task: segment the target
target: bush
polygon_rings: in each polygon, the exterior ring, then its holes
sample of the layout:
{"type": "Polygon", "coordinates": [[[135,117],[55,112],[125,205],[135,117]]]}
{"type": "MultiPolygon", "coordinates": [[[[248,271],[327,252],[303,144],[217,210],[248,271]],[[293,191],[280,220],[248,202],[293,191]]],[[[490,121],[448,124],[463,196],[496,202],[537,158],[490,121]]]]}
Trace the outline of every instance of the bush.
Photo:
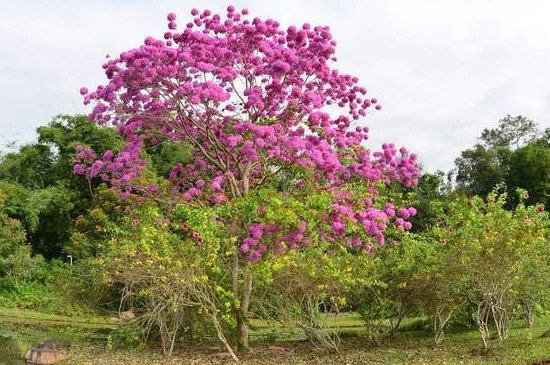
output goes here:
{"type": "Polygon", "coordinates": [[[136,351],[141,349],[145,346],[146,332],[137,320],[131,320],[118,323],[116,327],[108,336],[106,347],[107,350],[115,350],[120,349],[136,351]]]}

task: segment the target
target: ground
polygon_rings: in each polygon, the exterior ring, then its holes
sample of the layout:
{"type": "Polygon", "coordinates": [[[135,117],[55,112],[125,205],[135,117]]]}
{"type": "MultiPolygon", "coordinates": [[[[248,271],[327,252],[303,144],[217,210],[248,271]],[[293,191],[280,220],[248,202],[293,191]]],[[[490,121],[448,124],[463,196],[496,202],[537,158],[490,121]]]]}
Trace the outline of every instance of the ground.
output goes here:
{"type": "MultiPolygon", "coordinates": [[[[534,364],[550,358],[550,339],[528,339],[522,330],[501,347],[488,352],[480,351],[479,340],[470,332],[452,335],[444,345],[437,347],[429,345],[429,339],[415,336],[400,336],[394,345],[388,344],[373,348],[364,338],[345,339],[339,354],[325,354],[312,350],[305,343],[281,343],[255,346],[250,354],[242,357],[243,364],[252,365],[295,365],[308,364],[323,365],[338,364],[355,365],[406,364],[449,364],[454,365],[495,364],[534,364]]],[[[100,346],[94,345],[74,346],[69,353],[74,365],[95,365],[102,364],[116,365],[123,364],[180,365],[233,364],[228,354],[218,349],[210,348],[195,349],[191,352],[183,351],[168,359],[148,351],[139,353],[125,352],[108,353],[100,346]]]]}
{"type": "MultiPolygon", "coordinates": [[[[313,364],[318,365],[345,364],[350,365],[411,364],[449,364],[453,365],[502,364],[538,364],[550,359],[550,338],[540,338],[541,334],[545,332],[550,324],[550,317],[539,318],[534,328],[523,328],[523,322],[517,321],[509,337],[500,347],[486,351],[482,350],[477,330],[473,328],[448,334],[443,344],[439,346],[434,346],[429,332],[421,330],[410,330],[397,333],[394,338],[375,346],[364,337],[343,337],[339,353],[328,354],[313,350],[309,344],[300,340],[267,342],[256,340],[250,353],[241,357],[242,363],[248,365],[298,365],[313,364]]],[[[70,365],[125,365],[129,364],[168,365],[176,364],[181,365],[232,364],[233,362],[227,353],[216,344],[204,344],[180,350],[171,358],[164,358],[156,348],[148,348],[137,351],[106,351],[106,335],[113,326],[112,320],[101,318],[66,318],[31,312],[0,309],[0,320],[3,330],[14,336],[31,339],[35,341],[48,338],[65,338],[73,342],[68,352],[70,365]]],[[[346,329],[345,333],[349,336],[355,331],[355,335],[361,335],[362,330],[353,316],[345,316],[341,319],[330,319],[335,324],[339,324],[346,329]]],[[[262,323],[256,323],[257,333],[262,333],[262,323]]]]}

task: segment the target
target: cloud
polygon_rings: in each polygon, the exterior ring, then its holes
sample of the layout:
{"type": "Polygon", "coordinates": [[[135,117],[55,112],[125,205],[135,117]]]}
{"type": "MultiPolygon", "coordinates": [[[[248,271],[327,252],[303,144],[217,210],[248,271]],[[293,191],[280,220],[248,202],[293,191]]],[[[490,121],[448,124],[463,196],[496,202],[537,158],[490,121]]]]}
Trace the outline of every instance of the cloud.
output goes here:
{"type": "MultiPolygon", "coordinates": [[[[384,110],[368,117],[373,148],[385,141],[393,141],[419,153],[421,161],[430,170],[451,168],[460,151],[471,146],[484,127],[493,126],[506,114],[522,114],[547,127],[550,114],[550,69],[546,66],[550,55],[550,25],[545,17],[550,11],[550,2],[503,0],[398,0],[376,1],[251,0],[234,2],[237,7],[248,7],[253,15],[277,19],[284,25],[308,23],[330,25],[338,44],[339,69],[358,76],[371,94],[383,102],[384,110]]],[[[35,137],[35,128],[46,123],[57,113],[86,113],[77,90],[82,86],[95,86],[104,82],[101,66],[106,54],[114,55],[140,44],[147,35],[162,36],[166,26],[165,15],[174,10],[182,19],[193,6],[223,12],[227,3],[219,1],[185,2],[173,0],[24,1],[0,0],[0,139],[28,141],[35,137]]]]}

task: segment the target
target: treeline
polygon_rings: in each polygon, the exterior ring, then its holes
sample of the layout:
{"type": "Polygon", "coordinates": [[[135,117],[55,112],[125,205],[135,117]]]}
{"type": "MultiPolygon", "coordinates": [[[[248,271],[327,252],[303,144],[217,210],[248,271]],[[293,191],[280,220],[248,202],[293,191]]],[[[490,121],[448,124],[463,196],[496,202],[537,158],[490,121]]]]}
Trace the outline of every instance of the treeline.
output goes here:
{"type": "Polygon", "coordinates": [[[473,148],[462,151],[460,156],[455,161],[456,166],[455,170],[457,190],[462,194],[470,196],[487,196],[498,183],[505,183],[510,194],[510,207],[518,202],[514,193],[518,187],[529,191],[529,202],[544,204],[547,208],[550,203],[550,130],[541,131],[533,121],[521,116],[513,117],[509,115],[500,120],[497,128],[483,130],[476,144],[473,148]]]}
{"type": "MultiPolygon", "coordinates": [[[[478,326],[484,347],[504,341],[515,318],[522,317],[530,327],[537,316],[548,309],[549,280],[548,209],[550,188],[550,132],[539,132],[534,122],[520,116],[503,118],[496,129],[484,129],[478,144],[458,157],[454,174],[424,172],[413,189],[393,184],[377,191],[397,206],[413,206],[398,213],[412,222],[412,230],[396,229],[387,233],[385,244],[367,245],[365,249],[350,245],[310,244],[248,265],[253,282],[247,282],[247,276],[234,277],[232,228],[220,222],[245,222],[253,227],[257,215],[295,224],[312,210],[337,209],[322,191],[314,191],[302,198],[281,197],[279,193],[295,176],[283,175],[245,199],[238,199],[218,205],[168,204],[160,196],[152,199],[133,192],[124,200],[100,177],[81,177],[72,172],[77,144],[99,151],[119,151],[123,144],[113,129],[88,123],[85,116],[61,116],[37,130],[38,140],[0,156],[0,305],[32,308],[67,314],[95,311],[133,310],[137,319],[123,325],[113,333],[115,345],[139,346],[147,339],[160,341],[164,353],[170,354],[177,343],[215,337],[231,351],[241,334],[235,287],[251,291],[248,317],[295,326],[303,331],[304,337],[322,349],[337,350],[340,335],[326,323],[326,314],[354,311],[365,321],[366,335],[375,342],[391,337],[405,317],[427,317],[436,343],[443,340],[446,327],[478,326]],[[67,255],[75,262],[69,267],[67,255]]],[[[144,180],[164,187],[172,166],[191,159],[185,146],[166,143],[148,146],[142,157],[149,161],[144,180]]],[[[251,230],[249,239],[259,240],[262,234],[251,230]]],[[[352,223],[343,229],[354,230],[352,223]]]]}

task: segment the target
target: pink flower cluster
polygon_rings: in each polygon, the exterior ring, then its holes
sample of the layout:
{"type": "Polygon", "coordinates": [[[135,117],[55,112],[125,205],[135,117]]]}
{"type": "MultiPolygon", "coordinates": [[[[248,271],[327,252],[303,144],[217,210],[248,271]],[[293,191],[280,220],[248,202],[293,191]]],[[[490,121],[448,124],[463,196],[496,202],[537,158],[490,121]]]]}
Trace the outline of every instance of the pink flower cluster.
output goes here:
{"type": "MultiPolygon", "coordinates": [[[[92,150],[81,145],[77,145],[73,168],[74,173],[81,175],[85,175],[88,180],[98,177],[103,181],[111,181],[113,187],[121,190],[120,196],[124,199],[128,197],[133,189],[132,184],[132,180],[140,176],[148,161],[140,158],[141,150],[138,145],[129,142],[120,153],[116,155],[110,150],[105,151],[102,157],[98,159],[92,150]]],[[[146,188],[154,194],[157,188],[153,185],[150,185],[146,188]]]]}
{"type": "MultiPolygon", "coordinates": [[[[191,10],[192,20],[181,27],[174,12],[167,15],[168,30],[160,40],[148,36],[140,47],[124,52],[103,64],[109,82],[91,91],[81,88],[85,104],[95,103],[89,118],[101,124],[112,123],[129,143],[121,153],[97,159],[77,153],[75,172],[111,180],[127,194],[136,177],[142,172],[145,161],[138,158],[145,140],[176,142],[190,147],[194,162],[177,164],[169,175],[175,189],[184,200],[207,199],[216,204],[235,197],[247,194],[249,190],[267,183],[274,172],[297,166],[311,171],[319,186],[326,189],[338,188],[346,183],[359,180],[370,186],[374,194],[376,184],[398,181],[407,186],[416,185],[419,171],[414,154],[410,154],[405,148],[398,149],[392,144],[383,144],[381,152],[373,152],[362,145],[368,138],[369,129],[360,120],[372,109],[382,108],[376,98],[368,96],[366,88],[358,84],[358,79],[334,69],[336,43],[328,27],[305,24],[300,27],[289,26],[285,31],[275,19],[248,18],[248,9],[237,10],[230,5],[225,16],[195,9],[191,10]]],[[[383,233],[392,214],[370,207],[353,209],[341,203],[333,210],[332,235],[344,235],[346,222],[360,224],[382,244],[383,233]]],[[[259,258],[266,249],[257,230],[242,242],[241,251],[251,253],[251,261],[259,258]]],[[[304,241],[305,228],[300,225],[297,231],[283,234],[275,243],[275,247],[292,247],[304,241]]],[[[405,216],[398,213],[397,227],[410,228],[405,216]]]]}
{"type": "Polygon", "coordinates": [[[354,199],[348,194],[340,194],[340,202],[331,204],[331,212],[327,213],[325,217],[327,222],[331,222],[331,233],[326,237],[334,241],[343,240],[348,242],[348,246],[352,248],[362,247],[367,248],[368,243],[365,244],[359,237],[347,235],[347,224],[362,227],[364,234],[369,237],[374,237],[380,245],[385,245],[385,240],[384,231],[388,228],[389,220],[397,216],[395,226],[401,230],[409,230],[412,226],[410,222],[405,220],[415,215],[417,210],[413,207],[407,208],[399,208],[396,213],[394,205],[390,203],[386,203],[383,209],[379,209],[374,206],[371,198],[366,199],[362,202],[354,199]]]}
{"type": "Polygon", "coordinates": [[[279,224],[271,225],[263,223],[255,223],[250,225],[248,235],[243,241],[240,247],[240,251],[248,255],[251,262],[257,262],[268,249],[267,242],[273,242],[273,246],[276,252],[280,254],[289,250],[293,250],[303,246],[307,247],[311,245],[311,240],[306,236],[307,224],[304,220],[300,220],[297,227],[293,230],[287,231],[286,233],[280,234],[283,230],[279,224]]]}

